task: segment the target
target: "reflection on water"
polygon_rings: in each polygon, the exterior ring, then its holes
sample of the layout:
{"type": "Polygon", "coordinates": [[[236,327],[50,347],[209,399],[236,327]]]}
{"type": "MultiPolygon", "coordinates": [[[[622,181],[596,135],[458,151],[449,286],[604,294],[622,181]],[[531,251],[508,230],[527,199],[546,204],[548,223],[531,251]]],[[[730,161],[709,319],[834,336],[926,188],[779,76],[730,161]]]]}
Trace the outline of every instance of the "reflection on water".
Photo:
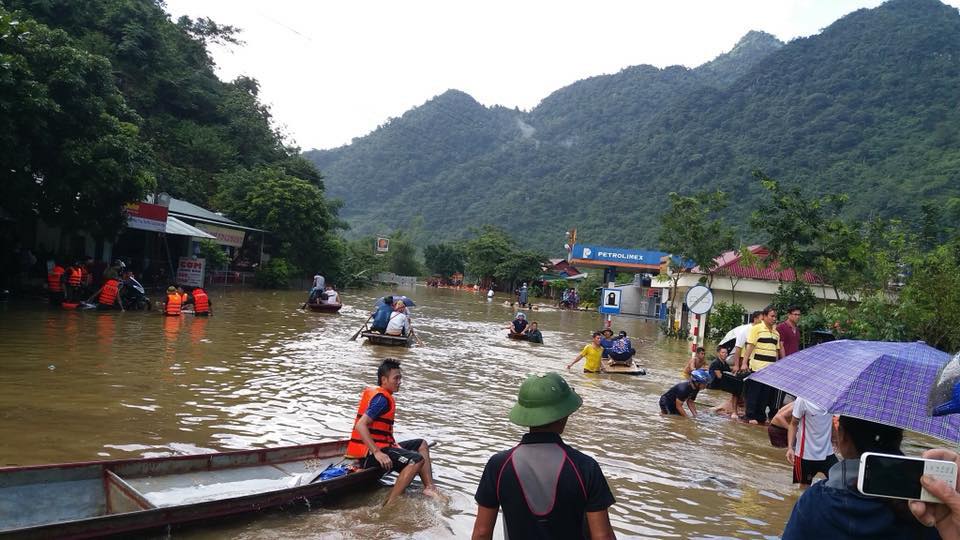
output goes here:
{"type": "MultiPolygon", "coordinates": [[[[348,437],[361,387],[375,383],[375,369],[382,358],[393,355],[404,362],[404,384],[397,398],[399,438],[426,437],[439,444],[433,451],[438,484],[451,498],[442,504],[414,494],[389,509],[380,509],[385,490],[350,495],[322,508],[282,510],[177,532],[175,536],[206,538],[439,538],[470,535],[475,508],[472,496],[487,459],[494,452],[515,445],[523,431],[506,420],[518,387],[528,372],[562,371],[601,322],[596,313],[535,311],[527,318],[539,321],[546,343],[539,345],[507,340],[503,328],[515,311],[473,293],[419,288],[408,292],[419,304],[411,313],[425,347],[398,349],[347,341],[365,319],[374,299],[390,291],[346,292],[340,315],[302,312],[303,294],[295,292],[215,291],[216,316],[165,318],[156,313],[72,312],[46,308],[43,304],[0,304],[0,464],[25,464],[177,454],[306,443],[348,437]]],[[[647,377],[565,374],[584,399],[584,407],[571,417],[564,440],[599,460],[617,500],[610,516],[621,537],[775,537],[780,533],[798,492],[790,485],[790,468],[781,451],[768,446],[765,430],[706,414],[695,420],[659,415],[658,396],[674,383],[686,357],[686,344],[659,340],[653,323],[618,318],[613,327],[649,340],[635,345],[647,377]]],[[[702,404],[718,403],[723,397],[709,391],[701,393],[702,404]]]]}

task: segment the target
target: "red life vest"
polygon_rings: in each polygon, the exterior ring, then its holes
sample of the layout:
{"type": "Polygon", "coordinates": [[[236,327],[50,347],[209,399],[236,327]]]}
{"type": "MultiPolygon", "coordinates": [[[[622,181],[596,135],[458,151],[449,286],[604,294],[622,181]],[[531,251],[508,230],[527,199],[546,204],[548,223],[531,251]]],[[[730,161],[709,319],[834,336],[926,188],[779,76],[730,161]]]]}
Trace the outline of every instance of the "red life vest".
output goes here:
{"type": "Polygon", "coordinates": [[[209,313],[210,309],[208,295],[201,288],[197,288],[192,291],[195,314],[205,313],[209,313]]]}
{"type": "Polygon", "coordinates": [[[108,279],[104,284],[98,298],[98,303],[104,305],[113,306],[117,298],[119,290],[119,282],[114,279],[108,279]]]}
{"type": "Polygon", "coordinates": [[[64,268],[56,264],[48,275],[48,290],[51,292],[63,292],[62,278],[65,272],[64,268]]]}
{"type": "Polygon", "coordinates": [[[377,418],[370,421],[368,425],[368,429],[371,437],[378,448],[396,446],[396,442],[393,436],[393,426],[396,407],[394,399],[390,391],[378,386],[366,387],[362,393],[349,443],[344,457],[352,459],[361,459],[367,457],[369,450],[356,429],[356,424],[365,413],[373,397],[379,394],[384,396],[389,404],[388,409],[377,418]]]}
{"type": "Polygon", "coordinates": [[[168,293],[164,314],[170,316],[179,316],[181,313],[181,307],[182,303],[180,295],[176,293],[168,293]]]}
{"type": "Polygon", "coordinates": [[[80,268],[72,265],[69,269],[68,280],[68,284],[73,287],[79,287],[82,282],[82,272],[80,268]]]}

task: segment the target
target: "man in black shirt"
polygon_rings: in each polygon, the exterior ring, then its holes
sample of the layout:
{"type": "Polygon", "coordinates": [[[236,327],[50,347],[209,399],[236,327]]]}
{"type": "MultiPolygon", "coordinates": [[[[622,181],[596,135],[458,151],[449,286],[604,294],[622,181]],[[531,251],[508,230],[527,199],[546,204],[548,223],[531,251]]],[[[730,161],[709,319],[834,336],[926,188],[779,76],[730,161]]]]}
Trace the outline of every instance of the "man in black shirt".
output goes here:
{"type": "Polygon", "coordinates": [[[708,388],[727,392],[731,394],[730,399],[722,405],[714,409],[715,412],[730,414],[736,414],[738,410],[738,403],[743,392],[743,380],[732,373],[731,366],[727,363],[728,351],[724,346],[718,346],[716,350],[716,355],[713,359],[708,368],[712,378],[708,388]]]}
{"type": "Polygon", "coordinates": [[[493,455],[486,465],[475,496],[478,508],[473,534],[474,540],[491,539],[500,507],[503,511],[507,537],[518,539],[615,539],[607,510],[615,501],[598,463],[592,458],[566,445],[561,438],[568,416],[581,406],[582,400],[557,373],[529,376],[521,386],[517,403],[510,412],[510,421],[531,428],[517,447],[493,455]]]}

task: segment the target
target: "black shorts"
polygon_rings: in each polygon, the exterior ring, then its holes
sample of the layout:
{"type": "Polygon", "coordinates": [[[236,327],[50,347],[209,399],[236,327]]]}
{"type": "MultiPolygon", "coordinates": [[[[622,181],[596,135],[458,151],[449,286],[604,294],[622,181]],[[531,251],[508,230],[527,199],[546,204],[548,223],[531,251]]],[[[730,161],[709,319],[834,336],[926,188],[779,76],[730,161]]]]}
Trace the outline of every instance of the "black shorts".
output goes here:
{"type": "MultiPolygon", "coordinates": [[[[399,442],[397,447],[389,447],[381,450],[392,460],[393,465],[391,471],[399,472],[408,465],[412,463],[418,463],[423,460],[423,456],[417,451],[423,443],[423,439],[414,439],[399,442]]],[[[381,467],[379,463],[371,453],[364,459],[363,468],[381,467]]]]}
{"type": "Polygon", "coordinates": [[[677,410],[676,404],[674,400],[669,400],[664,397],[660,397],[659,404],[662,414],[669,414],[678,415],[682,414],[677,410]]]}
{"type": "Polygon", "coordinates": [[[828,472],[831,467],[839,461],[834,454],[832,454],[825,459],[816,461],[796,458],[799,463],[799,467],[795,464],[793,471],[793,483],[800,483],[808,485],[812,483],[813,478],[819,471],[828,477],[828,472]]]}

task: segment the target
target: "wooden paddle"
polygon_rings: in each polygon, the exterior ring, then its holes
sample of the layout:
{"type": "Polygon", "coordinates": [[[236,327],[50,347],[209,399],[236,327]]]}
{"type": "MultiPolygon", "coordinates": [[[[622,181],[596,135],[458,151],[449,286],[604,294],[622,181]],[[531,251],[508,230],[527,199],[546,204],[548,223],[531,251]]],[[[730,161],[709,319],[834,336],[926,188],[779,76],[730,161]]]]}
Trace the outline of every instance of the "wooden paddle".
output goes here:
{"type": "Polygon", "coordinates": [[[353,336],[348,339],[348,341],[355,341],[357,338],[363,331],[367,327],[367,323],[373,318],[373,314],[371,314],[361,327],[353,336]]]}
{"type": "Polygon", "coordinates": [[[417,334],[416,335],[415,331],[411,330],[411,335],[414,337],[417,342],[419,346],[423,346],[424,344],[417,334]]]}

